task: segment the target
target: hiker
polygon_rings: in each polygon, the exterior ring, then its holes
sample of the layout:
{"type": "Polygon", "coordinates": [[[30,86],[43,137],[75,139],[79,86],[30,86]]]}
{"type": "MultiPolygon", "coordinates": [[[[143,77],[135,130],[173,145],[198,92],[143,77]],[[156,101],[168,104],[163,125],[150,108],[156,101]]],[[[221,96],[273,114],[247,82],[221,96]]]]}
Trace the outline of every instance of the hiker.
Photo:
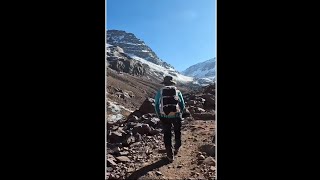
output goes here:
{"type": "Polygon", "coordinates": [[[185,105],[182,94],[174,85],[176,84],[171,76],[165,76],[164,81],[160,84],[165,84],[157,93],[155,97],[155,111],[161,122],[163,126],[164,138],[164,142],[168,159],[171,163],[174,159],[174,155],[176,155],[181,145],[181,127],[182,115],[185,108],[185,105]],[[174,128],[175,138],[174,153],[173,151],[171,139],[172,135],[171,130],[172,124],[174,128]]]}

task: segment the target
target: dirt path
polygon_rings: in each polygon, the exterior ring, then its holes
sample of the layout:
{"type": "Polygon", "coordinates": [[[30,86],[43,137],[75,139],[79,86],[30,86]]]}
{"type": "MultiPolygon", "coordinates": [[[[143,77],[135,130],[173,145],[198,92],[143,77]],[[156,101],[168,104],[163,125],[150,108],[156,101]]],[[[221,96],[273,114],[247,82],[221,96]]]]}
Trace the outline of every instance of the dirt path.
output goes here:
{"type": "MultiPolygon", "coordinates": [[[[210,162],[208,163],[207,159],[211,159],[212,156],[215,160],[214,151],[214,145],[212,142],[212,140],[215,129],[214,121],[195,120],[197,121],[192,121],[182,126],[182,145],[179,152],[175,158],[174,162],[168,163],[165,159],[160,156],[165,157],[165,152],[163,149],[157,152],[154,152],[154,158],[150,159],[149,163],[145,163],[141,166],[142,168],[132,173],[127,179],[176,179],[214,179],[215,169],[215,162],[210,162]],[[203,159],[206,159],[204,162],[203,159]]],[[[164,146],[162,141],[159,147],[163,148],[164,146]]]]}

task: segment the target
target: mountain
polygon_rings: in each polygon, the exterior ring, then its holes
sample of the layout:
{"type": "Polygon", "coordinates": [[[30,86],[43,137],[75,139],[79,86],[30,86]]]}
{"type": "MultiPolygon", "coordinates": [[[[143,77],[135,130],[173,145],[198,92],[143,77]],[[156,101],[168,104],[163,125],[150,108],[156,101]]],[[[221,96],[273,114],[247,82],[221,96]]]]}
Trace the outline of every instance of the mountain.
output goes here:
{"type": "Polygon", "coordinates": [[[206,61],[199,63],[196,64],[191,66],[182,72],[182,74],[189,76],[191,76],[197,78],[206,78],[215,77],[215,68],[216,58],[213,58],[206,61]]]}
{"type": "Polygon", "coordinates": [[[119,30],[108,30],[107,33],[107,43],[112,45],[121,47],[124,51],[124,52],[128,54],[132,54],[136,56],[144,59],[157,65],[159,65],[166,68],[175,68],[169,64],[160,59],[156,54],[150,47],[145,44],[145,42],[137,38],[134,34],[119,30]]]}
{"type": "Polygon", "coordinates": [[[216,68],[215,66],[216,62],[216,58],[213,58],[200,63],[198,63],[196,64],[191,66],[182,72],[183,75],[188,76],[194,77],[195,83],[198,84],[206,85],[214,81],[216,72],[216,68]]]}
{"type": "Polygon", "coordinates": [[[194,78],[183,75],[177,71],[170,65],[164,61],[159,59],[157,55],[141,40],[131,33],[128,33],[124,31],[114,30],[107,30],[107,45],[106,49],[107,55],[107,66],[112,69],[118,72],[124,72],[133,75],[143,76],[150,81],[155,82],[161,82],[164,76],[169,75],[173,76],[173,77],[177,83],[187,84],[192,82],[194,78]]]}
{"type": "Polygon", "coordinates": [[[132,58],[125,53],[124,53],[123,49],[117,46],[110,46],[110,44],[107,48],[106,53],[107,51],[107,66],[117,71],[118,72],[122,72],[127,73],[131,75],[142,76],[146,74],[149,70],[149,66],[146,64],[144,64],[139,61],[132,58]]]}

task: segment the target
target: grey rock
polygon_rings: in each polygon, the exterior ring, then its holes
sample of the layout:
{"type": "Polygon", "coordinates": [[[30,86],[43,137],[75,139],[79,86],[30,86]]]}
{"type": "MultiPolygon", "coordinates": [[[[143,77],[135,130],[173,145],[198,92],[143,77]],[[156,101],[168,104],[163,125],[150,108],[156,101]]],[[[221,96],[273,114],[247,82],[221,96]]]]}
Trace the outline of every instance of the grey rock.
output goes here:
{"type": "Polygon", "coordinates": [[[111,159],[109,157],[107,160],[107,166],[114,166],[112,167],[117,166],[117,163],[113,162],[115,161],[111,159]]]}
{"type": "Polygon", "coordinates": [[[213,157],[208,157],[202,162],[208,165],[210,165],[215,166],[215,159],[214,161],[213,157]]]}
{"type": "Polygon", "coordinates": [[[151,130],[150,126],[147,124],[137,124],[134,128],[133,126],[133,131],[132,131],[134,134],[138,133],[142,135],[147,134],[149,134],[151,130]]]}
{"type": "Polygon", "coordinates": [[[204,160],[205,158],[205,156],[201,155],[199,155],[198,158],[200,160],[204,160]]]}
{"type": "Polygon", "coordinates": [[[119,156],[115,158],[117,159],[117,160],[121,162],[130,162],[130,159],[126,156],[119,156]]]}
{"type": "Polygon", "coordinates": [[[154,113],[155,113],[155,100],[152,98],[146,98],[142,105],[140,106],[139,111],[143,113],[141,114],[154,113]]]}

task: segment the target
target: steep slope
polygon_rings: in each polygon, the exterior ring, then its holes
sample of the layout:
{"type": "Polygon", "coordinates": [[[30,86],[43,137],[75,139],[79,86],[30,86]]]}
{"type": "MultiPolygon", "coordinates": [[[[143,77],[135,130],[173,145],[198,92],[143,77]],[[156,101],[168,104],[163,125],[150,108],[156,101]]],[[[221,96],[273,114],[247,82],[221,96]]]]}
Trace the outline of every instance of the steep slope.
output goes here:
{"type": "Polygon", "coordinates": [[[107,43],[112,45],[121,47],[124,51],[125,53],[132,54],[136,55],[136,56],[144,59],[155,64],[162,66],[166,68],[173,68],[171,65],[161,60],[151,48],[146,45],[143,41],[137,38],[134,34],[119,30],[108,30],[107,33],[107,43]]]}
{"type": "Polygon", "coordinates": [[[117,46],[112,46],[108,45],[107,50],[107,56],[108,60],[107,62],[107,66],[119,72],[122,72],[127,73],[133,75],[142,76],[146,74],[149,70],[149,66],[146,64],[144,64],[139,61],[135,60],[126,54],[124,53],[123,49],[117,46]]]}
{"type": "Polygon", "coordinates": [[[115,70],[119,72],[123,72],[128,73],[132,75],[143,75],[148,79],[152,81],[159,81],[163,80],[163,77],[167,75],[171,75],[178,83],[182,84],[191,83],[194,79],[191,77],[185,76],[175,70],[172,66],[165,62],[159,59],[157,55],[153,52],[151,48],[146,45],[143,41],[137,38],[134,34],[123,31],[115,30],[107,30],[107,64],[110,68],[115,70]]]}

